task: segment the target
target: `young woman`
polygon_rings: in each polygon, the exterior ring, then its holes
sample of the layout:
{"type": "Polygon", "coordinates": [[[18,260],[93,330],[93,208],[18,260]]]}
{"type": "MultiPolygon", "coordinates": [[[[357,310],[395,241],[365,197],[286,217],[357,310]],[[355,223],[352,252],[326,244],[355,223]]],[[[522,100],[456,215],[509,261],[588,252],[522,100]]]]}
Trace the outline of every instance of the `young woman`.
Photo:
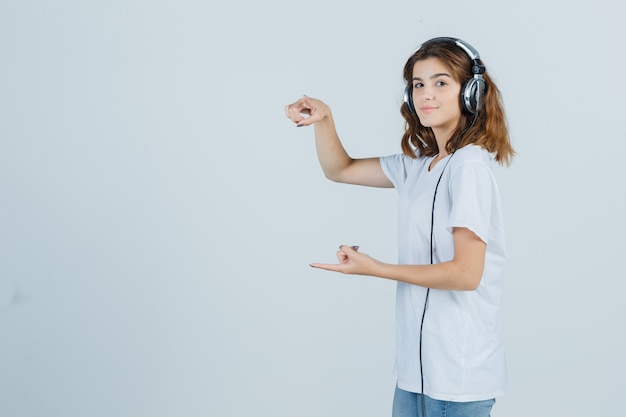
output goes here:
{"type": "Polygon", "coordinates": [[[376,187],[395,187],[398,192],[398,264],[383,263],[344,244],[337,253],[338,264],[313,263],[312,267],[349,274],[369,275],[397,281],[397,346],[396,361],[397,383],[393,404],[393,417],[416,416],[489,416],[496,397],[503,393],[506,377],[503,345],[500,333],[499,310],[502,291],[505,251],[499,193],[490,165],[492,160],[507,165],[515,154],[510,143],[499,91],[486,71],[477,51],[463,40],[452,38],[435,38],[424,43],[408,60],[403,70],[407,86],[401,111],[406,121],[406,130],[401,141],[402,153],[378,158],[353,159],[347,153],[338,138],[330,108],[324,102],[305,96],[285,108],[286,115],[299,126],[314,125],[317,152],[324,174],[333,181],[376,187]]]}

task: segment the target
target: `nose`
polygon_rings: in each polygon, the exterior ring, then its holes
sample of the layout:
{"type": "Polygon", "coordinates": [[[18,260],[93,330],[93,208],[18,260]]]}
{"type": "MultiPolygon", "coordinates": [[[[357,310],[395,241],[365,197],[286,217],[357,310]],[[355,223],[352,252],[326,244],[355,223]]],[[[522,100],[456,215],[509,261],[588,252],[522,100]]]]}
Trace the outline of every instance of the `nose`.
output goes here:
{"type": "Polygon", "coordinates": [[[422,86],[424,87],[415,90],[414,102],[415,101],[421,100],[425,101],[428,100],[432,100],[434,97],[434,92],[432,88],[427,86],[422,86]]]}

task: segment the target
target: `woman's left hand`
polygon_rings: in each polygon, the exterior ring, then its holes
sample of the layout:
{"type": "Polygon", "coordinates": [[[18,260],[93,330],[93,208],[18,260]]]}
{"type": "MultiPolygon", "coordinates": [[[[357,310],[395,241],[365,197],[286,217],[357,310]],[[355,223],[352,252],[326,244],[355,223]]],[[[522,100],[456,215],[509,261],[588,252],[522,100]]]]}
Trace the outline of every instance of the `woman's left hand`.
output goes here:
{"type": "Polygon", "coordinates": [[[346,245],[342,245],[336,255],[338,259],[339,263],[335,264],[311,263],[310,266],[314,268],[322,269],[347,274],[370,275],[376,262],[373,258],[366,254],[360,253],[357,250],[358,248],[346,245]]]}

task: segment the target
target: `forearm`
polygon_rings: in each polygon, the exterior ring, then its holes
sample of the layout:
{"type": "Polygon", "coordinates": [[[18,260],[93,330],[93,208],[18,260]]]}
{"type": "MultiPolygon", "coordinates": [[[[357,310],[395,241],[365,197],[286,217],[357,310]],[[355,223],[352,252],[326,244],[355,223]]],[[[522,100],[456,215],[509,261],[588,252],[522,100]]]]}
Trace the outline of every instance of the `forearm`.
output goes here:
{"type": "Polygon", "coordinates": [[[367,275],[394,280],[429,288],[445,290],[471,291],[476,289],[479,285],[482,274],[482,268],[479,270],[472,270],[463,266],[460,262],[450,261],[436,264],[418,265],[399,265],[384,263],[379,261],[375,261],[370,271],[367,275]]]}
{"type": "Polygon", "coordinates": [[[340,181],[340,173],[349,166],[353,161],[344,148],[338,136],[331,113],[321,120],[315,123],[314,128],[316,148],[319,161],[323,171],[326,177],[334,181],[340,181]]]}

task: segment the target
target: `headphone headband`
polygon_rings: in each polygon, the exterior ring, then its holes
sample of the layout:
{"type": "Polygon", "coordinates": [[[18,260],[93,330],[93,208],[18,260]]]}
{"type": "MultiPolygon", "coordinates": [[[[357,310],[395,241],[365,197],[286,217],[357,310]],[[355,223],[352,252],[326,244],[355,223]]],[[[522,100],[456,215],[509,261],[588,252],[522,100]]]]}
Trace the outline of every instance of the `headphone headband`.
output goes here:
{"type": "Polygon", "coordinates": [[[485,68],[480,58],[479,52],[471,45],[461,39],[449,37],[437,37],[431,39],[424,43],[437,42],[446,42],[454,44],[465,51],[469,58],[473,61],[472,72],[474,74],[482,74],[485,72],[485,68]]]}
{"type": "Polygon", "coordinates": [[[437,37],[429,40],[424,43],[437,42],[446,42],[453,43],[463,49],[472,60],[476,59],[480,59],[478,51],[473,47],[469,44],[460,39],[451,37],[437,37]]]}

